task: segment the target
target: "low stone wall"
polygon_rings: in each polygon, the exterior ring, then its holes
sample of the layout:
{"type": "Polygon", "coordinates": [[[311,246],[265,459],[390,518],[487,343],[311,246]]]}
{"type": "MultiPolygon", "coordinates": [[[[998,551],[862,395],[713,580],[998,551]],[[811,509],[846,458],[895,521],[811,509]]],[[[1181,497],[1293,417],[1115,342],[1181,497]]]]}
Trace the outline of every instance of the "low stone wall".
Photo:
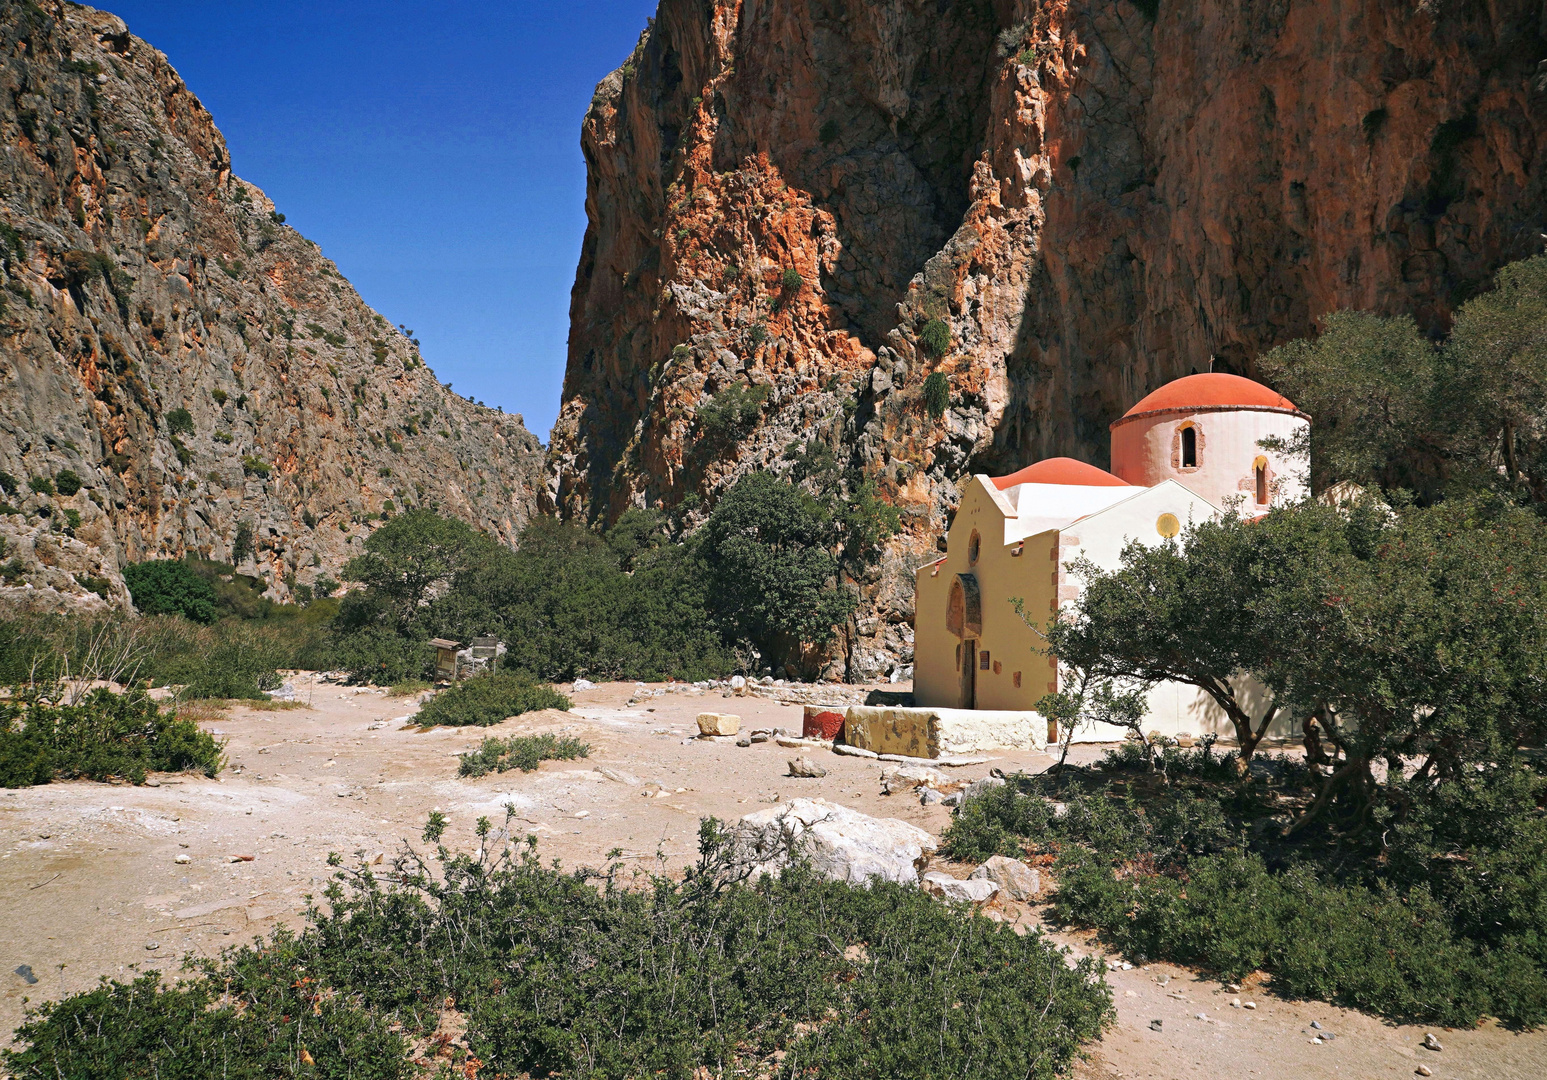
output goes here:
{"type": "Polygon", "coordinates": [[[1045,749],[1047,728],[1046,720],[1034,711],[1003,711],[857,706],[848,707],[844,727],[844,742],[879,753],[932,759],[1002,749],[1045,749]]]}

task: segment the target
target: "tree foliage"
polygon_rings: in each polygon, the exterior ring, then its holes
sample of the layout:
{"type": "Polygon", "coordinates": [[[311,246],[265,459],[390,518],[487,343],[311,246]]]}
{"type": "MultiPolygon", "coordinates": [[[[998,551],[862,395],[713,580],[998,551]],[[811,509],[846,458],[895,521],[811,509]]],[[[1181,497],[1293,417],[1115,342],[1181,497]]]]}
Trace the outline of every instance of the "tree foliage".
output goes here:
{"type": "Polygon", "coordinates": [[[839,583],[837,552],[841,532],[828,507],[768,473],[751,473],[739,480],[719,501],[702,531],[701,552],[707,569],[710,592],[731,635],[753,642],[766,655],[783,657],[806,644],[823,645],[853,610],[858,599],[839,583]]]}
{"type": "Polygon", "coordinates": [[[158,560],[126,565],[122,573],[136,608],[143,614],[151,615],[166,614],[180,615],[192,621],[205,624],[213,623],[217,615],[216,596],[213,586],[186,562],[178,560],[158,560]]]}
{"type": "Polygon", "coordinates": [[[1252,522],[1232,517],[1192,525],[1177,541],[1154,547],[1131,544],[1112,573],[1076,563],[1088,584],[1076,609],[1055,619],[1047,636],[1059,660],[1094,677],[1141,687],[1172,680],[1200,687],[1219,705],[1236,731],[1239,760],[1245,764],[1274,720],[1303,735],[1319,793],[1296,827],[1329,813],[1347,833],[1366,833],[1439,796],[1440,787],[1474,769],[1507,763],[1547,735],[1547,704],[1539,690],[1547,681],[1547,525],[1530,512],[1493,497],[1391,509],[1374,501],[1340,509],[1316,505],[1280,508],[1252,522]]]}
{"type": "Polygon", "coordinates": [[[1422,336],[1412,319],[1343,311],[1328,316],[1317,339],[1289,343],[1261,357],[1258,368],[1314,420],[1314,436],[1310,445],[1312,486],[1318,491],[1339,480],[1412,491],[1423,501],[1488,489],[1534,505],[1547,503],[1547,355],[1547,255],[1504,266],[1493,288],[1458,309],[1449,339],[1436,343],[1422,336]]]}

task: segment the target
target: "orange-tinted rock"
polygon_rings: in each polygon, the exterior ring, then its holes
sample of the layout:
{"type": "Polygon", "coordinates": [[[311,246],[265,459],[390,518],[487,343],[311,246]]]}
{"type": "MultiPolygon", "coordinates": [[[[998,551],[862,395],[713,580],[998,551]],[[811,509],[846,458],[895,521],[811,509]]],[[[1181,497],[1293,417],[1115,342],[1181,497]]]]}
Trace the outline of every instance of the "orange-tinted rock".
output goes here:
{"type": "Polygon", "coordinates": [[[667,0],[626,66],[601,84],[583,129],[590,221],[573,296],[569,366],[550,458],[556,503],[568,513],[611,518],[636,502],[674,506],[690,494],[708,498],[746,470],[779,468],[786,447],[812,437],[826,440],[902,509],[906,528],[878,570],[860,575],[866,601],[847,634],[839,668],[872,677],[909,660],[910,566],[925,557],[956,503],[955,482],[972,469],[1002,475],[1056,454],[1107,466],[1107,425],[1165,381],[1211,367],[1249,374],[1262,351],[1313,331],[1317,317],[1344,306],[1410,313],[1435,329],[1504,262],[1540,251],[1547,84],[1536,71],[1546,52],[1539,6],[1513,0],[1487,7],[1391,1],[1160,5],[1153,20],[1129,3],[804,0],[756,5],[720,0],[667,0]],[[709,442],[694,421],[714,395],[739,382],[769,387],[753,424],[709,442]],[[938,422],[923,411],[921,383],[936,368],[951,378],[952,406],[938,422]],[[935,360],[916,346],[923,323],[937,316],[949,323],[953,348],[935,360]]]}

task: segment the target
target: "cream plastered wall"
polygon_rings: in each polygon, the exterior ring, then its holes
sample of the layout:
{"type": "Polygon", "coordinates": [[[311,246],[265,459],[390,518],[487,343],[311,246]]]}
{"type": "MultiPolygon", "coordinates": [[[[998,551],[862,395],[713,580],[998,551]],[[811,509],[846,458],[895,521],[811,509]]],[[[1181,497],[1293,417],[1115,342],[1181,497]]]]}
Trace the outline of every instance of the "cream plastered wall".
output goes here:
{"type": "Polygon", "coordinates": [[[959,638],[947,628],[947,610],[950,587],[958,574],[973,573],[979,582],[983,631],[975,637],[978,649],[989,653],[989,667],[975,669],[976,708],[1031,710],[1055,679],[1048,657],[1040,653],[1041,641],[1016,613],[1009,599],[1020,596],[1032,618],[1049,611],[1056,592],[1056,532],[1050,531],[1005,545],[1007,521],[1012,529],[1015,518],[1010,500],[995,488],[988,476],[978,475],[971,479],[947,536],[946,555],[916,571],[914,695],[919,704],[937,708],[963,707],[959,648],[972,638],[959,638]],[[969,559],[970,539],[975,530],[980,540],[976,564],[969,559]],[[1021,673],[1021,688],[1014,687],[1015,672],[1021,673]]]}
{"type": "Polygon", "coordinates": [[[1261,447],[1259,441],[1272,436],[1288,441],[1309,427],[1309,419],[1302,414],[1260,408],[1220,407],[1185,411],[1170,411],[1119,421],[1111,430],[1112,473],[1131,484],[1150,487],[1169,479],[1177,481],[1223,510],[1235,499],[1244,515],[1305,498],[1305,464],[1261,447]],[[1198,446],[1196,467],[1181,466],[1181,429],[1195,427],[1198,446]],[[1270,502],[1259,505],[1256,501],[1255,464],[1260,460],[1266,463],[1270,502]]]}
{"type": "MultiPolygon", "coordinates": [[[[985,476],[974,476],[947,537],[947,553],[916,572],[915,698],[919,705],[939,709],[962,708],[959,638],[947,628],[949,587],[959,573],[973,573],[978,581],[981,600],[982,631],[975,638],[979,652],[988,652],[989,667],[974,669],[977,709],[1032,711],[1043,695],[1059,687],[1062,679],[1037,632],[1057,608],[1072,606],[1079,598],[1082,585],[1067,565],[1083,556],[1105,571],[1119,567],[1123,548],[1130,539],[1149,545],[1164,543],[1166,532],[1215,516],[1216,508],[1183,485],[1169,480],[1150,488],[1111,489],[1122,501],[1069,524],[1005,545],[1006,530],[1017,533],[1010,499],[985,476]],[[1027,627],[1010,601],[1019,596],[1038,630],[1027,627]],[[968,560],[972,532],[980,537],[977,563],[968,560]]],[[[1183,684],[1165,683],[1151,689],[1146,729],[1168,735],[1233,734],[1222,712],[1204,692],[1183,684]]],[[[1116,741],[1124,735],[1123,729],[1097,724],[1076,734],[1080,742],[1116,741]]]]}

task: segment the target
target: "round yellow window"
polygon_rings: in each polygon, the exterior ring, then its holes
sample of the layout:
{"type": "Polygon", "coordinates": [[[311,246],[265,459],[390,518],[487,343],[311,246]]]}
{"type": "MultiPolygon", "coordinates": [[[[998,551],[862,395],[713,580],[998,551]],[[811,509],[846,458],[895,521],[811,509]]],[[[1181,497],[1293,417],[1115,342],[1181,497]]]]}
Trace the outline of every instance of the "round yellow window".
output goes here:
{"type": "Polygon", "coordinates": [[[1156,527],[1158,534],[1166,538],[1172,538],[1178,535],[1180,531],[1180,523],[1177,517],[1170,513],[1164,513],[1157,518],[1156,527]]]}

